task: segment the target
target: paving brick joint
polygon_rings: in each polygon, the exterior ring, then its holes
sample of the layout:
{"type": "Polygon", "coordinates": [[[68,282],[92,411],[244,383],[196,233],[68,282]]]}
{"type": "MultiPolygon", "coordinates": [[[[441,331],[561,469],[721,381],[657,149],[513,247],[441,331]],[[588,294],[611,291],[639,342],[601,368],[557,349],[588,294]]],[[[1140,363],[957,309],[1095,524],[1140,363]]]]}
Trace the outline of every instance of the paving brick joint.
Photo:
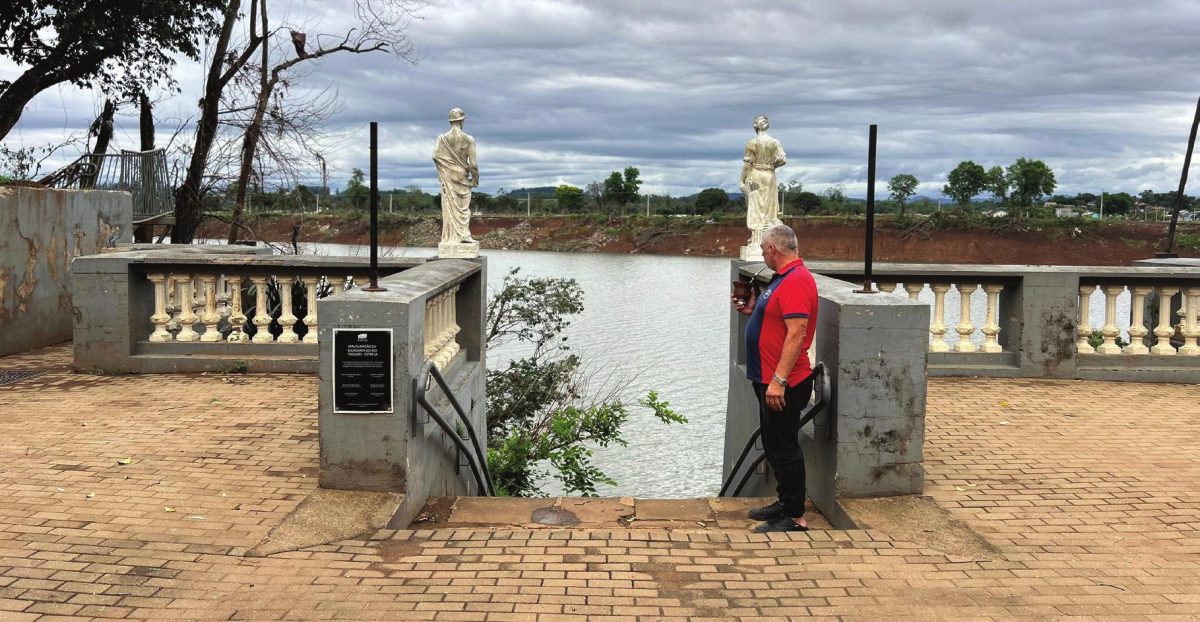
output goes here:
{"type": "Polygon", "coordinates": [[[0,369],[46,369],[44,374],[0,387],[0,620],[149,619],[364,619],[520,621],[803,619],[1197,619],[1200,611],[1200,386],[1066,381],[932,379],[929,387],[926,448],[927,494],[998,547],[1003,559],[985,560],[922,547],[899,535],[870,530],[755,535],[739,529],[533,529],[482,527],[381,531],[358,538],[260,558],[243,556],[317,487],[316,378],[300,374],[105,376],[72,373],[69,345],[0,358],[0,369]]]}

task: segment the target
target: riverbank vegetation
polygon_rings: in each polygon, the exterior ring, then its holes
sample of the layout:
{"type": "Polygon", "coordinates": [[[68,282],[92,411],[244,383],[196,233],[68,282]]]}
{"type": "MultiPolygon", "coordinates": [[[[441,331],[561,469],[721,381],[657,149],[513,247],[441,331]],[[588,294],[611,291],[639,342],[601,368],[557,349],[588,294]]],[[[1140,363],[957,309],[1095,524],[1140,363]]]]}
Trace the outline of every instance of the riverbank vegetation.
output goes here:
{"type": "MultiPolygon", "coordinates": [[[[508,496],[544,496],[543,487],[548,477],[558,480],[564,494],[597,495],[597,486],[618,484],[591,461],[595,447],[627,446],[622,429],[631,416],[635,405],[623,389],[633,380],[591,368],[569,348],[564,332],[570,324],[570,317],[583,312],[584,293],[575,279],[523,277],[514,269],[489,301],[484,331],[490,358],[503,348],[518,354],[497,368],[489,369],[487,377],[487,409],[488,466],[498,493],[508,496]]],[[[664,423],[687,423],[651,390],[636,403],[664,423]]]]}

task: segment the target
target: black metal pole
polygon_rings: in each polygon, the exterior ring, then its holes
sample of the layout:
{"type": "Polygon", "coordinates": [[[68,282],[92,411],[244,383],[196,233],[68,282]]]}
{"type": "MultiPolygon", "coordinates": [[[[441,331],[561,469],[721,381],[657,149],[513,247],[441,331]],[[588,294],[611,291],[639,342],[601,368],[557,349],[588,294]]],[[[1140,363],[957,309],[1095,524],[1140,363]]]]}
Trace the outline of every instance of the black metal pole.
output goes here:
{"type": "Polygon", "coordinates": [[[378,285],[378,151],[378,123],[373,121],[370,124],[370,141],[369,145],[370,155],[370,197],[369,201],[370,209],[370,284],[364,291],[372,292],[387,291],[378,285]]]}
{"type": "Polygon", "coordinates": [[[877,138],[877,124],[870,124],[869,135],[868,171],[866,206],[866,234],[864,260],[864,284],[862,289],[855,293],[878,293],[872,286],[873,278],[872,271],[875,204],[874,206],[875,192],[876,150],[877,138]]]}
{"type": "Polygon", "coordinates": [[[1185,199],[1184,193],[1192,155],[1196,139],[1198,126],[1200,126],[1200,98],[1198,98],[1196,111],[1190,134],[1182,172],[1177,194],[1176,201],[1169,227],[1168,239],[1165,251],[1155,254],[1160,258],[1175,258],[1178,254],[1173,252],[1173,247],[1178,218],[1185,199]]]}

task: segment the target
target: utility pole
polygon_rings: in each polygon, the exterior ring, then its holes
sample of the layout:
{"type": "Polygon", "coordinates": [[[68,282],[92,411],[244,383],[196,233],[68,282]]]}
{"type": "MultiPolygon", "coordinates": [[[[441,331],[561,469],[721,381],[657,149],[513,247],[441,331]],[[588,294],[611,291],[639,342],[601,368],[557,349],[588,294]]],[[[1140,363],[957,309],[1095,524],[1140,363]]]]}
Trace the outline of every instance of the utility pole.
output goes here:
{"type": "Polygon", "coordinates": [[[326,162],[323,156],[317,155],[321,165],[322,185],[319,193],[318,194],[317,207],[316,211],[320,211],[319,199],[321,194],[328,196],[328,182],[327,177],[326,162]]]}
{"type": "Polygon", "coordinates": [[[648,194],[646,197],[646,216],[649,217],[650,215],[650,197],[648,194]]]}
{"type": "Polygon", "coordinates": [[[530,194],[531,193],[527,192],[527,218],[531,216],[531,203],[530,194]]]}
{"type": "Polygon", "coordinates": [[[393,193],[389,193],[389,199],[388,212],[392,214],[393,208],[393,203],[394,195],[393,193]]]}
{"type": "Polygon", "coordinates": [[[1101,192],[1099,204],[1099,216],[1102,221],[1104,217],[1104,190],[1101,188],[1101,192]]]}

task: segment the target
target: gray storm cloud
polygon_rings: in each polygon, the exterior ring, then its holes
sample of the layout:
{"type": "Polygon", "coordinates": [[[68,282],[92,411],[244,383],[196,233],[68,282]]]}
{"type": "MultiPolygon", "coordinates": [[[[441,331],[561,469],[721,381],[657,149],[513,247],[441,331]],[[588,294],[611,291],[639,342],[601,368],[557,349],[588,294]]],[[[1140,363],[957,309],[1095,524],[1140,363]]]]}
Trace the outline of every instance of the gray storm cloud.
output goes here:
{"type": "MultiPolygon", "coordinates": [[[[989,3],[950,1],[731,2],[712,0],[672,2],[524,0],[444,1],[432,5],[410,30],[421,60],[414,66],[383,54],[333,57],[310,72],[293,92],[335,87],[343,102],[328,127],[331,184],[340,187],[353,167],[366,167],[366,122],[377,119],[382,125],[381,183],[385,186],[437,186],[429,152],[451,106],[466,108],[467,128],[478,140],[483,190],[565,182],[581,186],[631,164],[641,169],[649,191],[688,195],[710,185],[735,190],[742,152],[754,114],[766,113],[790,157],[780,179],[798,179],[814,191],[842,182],[852,196],[864,194],[867,125],[880,124],[879,176],[910,171],[922,181],[921,193],[933,195],[959,160],[1005,165],[1020,157],[1042,158],[1055,170],[1061,191],[1169,189],[1176,183],[1197,90],[1192,77],[1200,57],[1194,38],[1200,4],[1182,1],[1016,1],[989,3]]],[[[87,127],[99,107],[92,93],[64,86],[39,95],[8,141],[35,145],[87,127]]],[[[182,63],[175,74],[183,93],[162,102],[157,115],[178,125],[191,118],[203,70],[195,63],[182,63]]],[[[288,16],[313,31],[345,29],[353,13],[331,9],[332,2],[296,2],[288,16]]],[[[126,116],[117,135],[119,146],[134,147],[137,121],[126,116]]],[[[13,75],[12,65],[0,65],[0,74],[13,75]]]]}

